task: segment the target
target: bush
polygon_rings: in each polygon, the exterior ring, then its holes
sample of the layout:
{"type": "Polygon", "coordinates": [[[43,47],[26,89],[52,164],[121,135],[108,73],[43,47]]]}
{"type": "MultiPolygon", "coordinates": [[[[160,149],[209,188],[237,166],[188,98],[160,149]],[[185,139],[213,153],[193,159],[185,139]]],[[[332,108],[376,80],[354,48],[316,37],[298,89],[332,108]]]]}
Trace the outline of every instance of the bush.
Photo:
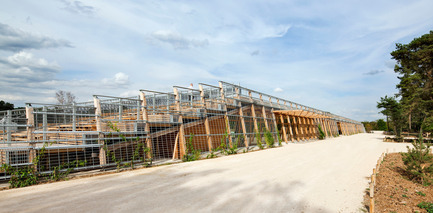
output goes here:
{"type": "Polygon", "coordinates": [[[275,141],[274,140],[272,133],[268,130],[266,130],[265,135],[264,133],[266,143],[268,148],[273,148],[274,146],[275,141]]]}
{"type": "Polygon", "coordinates": [[[415,181],[424,185],[427,185],[431,184],[431,179],[433,172],[433,156],[429,154],[431,148],[423,142],[422,134],[420,134],[419,139],[411,144],[414,148],[407,147],[408,151],[407,153],[402,153],[403,157],[404,164],[406,165],[406,171],[409,175],[411,179],[415,181]]]}
{"type": "Polygon", "coordinates": [[[258,131],[254,132],[256,133],[257,146],[261,149],[263,149],[264,148],[262,143],[261,140],[262,142],[261,135],[258,131]]]}
{"type": "Polygon", "coordinates": [[[325,134],[322,129],[320,124],[318,125],[319,135],[319,140],[321,140],[325,139],[325,134]]]}

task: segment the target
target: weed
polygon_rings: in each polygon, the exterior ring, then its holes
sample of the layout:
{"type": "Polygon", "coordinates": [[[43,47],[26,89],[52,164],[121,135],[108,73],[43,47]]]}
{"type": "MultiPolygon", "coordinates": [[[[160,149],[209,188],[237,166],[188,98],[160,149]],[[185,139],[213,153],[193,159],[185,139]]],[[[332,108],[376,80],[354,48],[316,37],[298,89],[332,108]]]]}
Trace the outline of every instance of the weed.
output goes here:
{"type": "Polygon", "coordinates": [[[433,203],[429,202],[422,202],[417,205],[419,208],[426,209],[427,212],[429,213],[433,213],[433,203]]]}
{"type": "Polygon", "coordinates": [[[422,196],[426,196],[426,194],[420,191],[419,191],[415,193],[417,193],[417,194],[422,196]]]}
{"type": "Polygon", "coordinates": [[[236,154],[237,154],[238,145],[240,141],[240,138],[244,136],[238,135],[238,136],[234,144],[233,143],[231,148],[230,146],[226,151],[227,155],[236,154]]]}
{"type": "Polygon", "coordinates": [[[212,149],[208,155],[206,157],[207,159],[212,158],[214,158],[218,156],[215,154],[216,149],[212,149]]]}
{"type": "Polygon", "coordinates": [[[194,149],[192,142],[193,140],[194,134],[190,134],[190,136],[186,145],[187,145],[186,149],[186,153],[183,157],[182,160],[185,162],[199,160],[200,158],[201,151],[199,150],[194,149]]]}
{"type": "Polygon", "coordinates": [[[406,198],[409,197],[405,194],[404,194],[401,196],[406,198]]]}
{"type": "Polygon", "coordinates": [[[39,179],[42,175],[37,171],[38,165],[41,159],[44,155],[46,150],[46,147],[52,144],[44,143],[38,154],[36,156],[32,161],[32,165],[28,165],[21,167],[15,167],[8,164],[2,164],[1,169],[10,174],[10,178],[9,182],[11,187],[14,188],[18,188],[37,184],[39,183],[39,179]]]}

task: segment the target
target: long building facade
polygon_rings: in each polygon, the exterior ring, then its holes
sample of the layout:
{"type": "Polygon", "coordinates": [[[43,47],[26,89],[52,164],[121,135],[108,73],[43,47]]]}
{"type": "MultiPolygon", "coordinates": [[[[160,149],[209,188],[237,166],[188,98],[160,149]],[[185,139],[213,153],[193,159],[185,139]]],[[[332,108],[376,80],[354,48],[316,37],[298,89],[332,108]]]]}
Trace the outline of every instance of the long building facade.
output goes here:
{"type": "MultiPolygon", "coordinates": [[[[319,139],[319,127],[327,138],[366,132],[362,123],[327,112],[259,92],[242,86],[220,81],[218,85],[199,84],[199,89],[174,86],[172,92],[161,92],[149,90],[139,90],[139,96],[128,98],[94,95],[93,102],[76,103],[68,105],[57,105],[29,103],[25,109],[0,111],[0,164],[8,164],[14,166],[37,165],[37,170],[48,173],[59,168],[72,168],[76,170],[83,170],[101,168],[124,164],[172,161],[181,159],[192,151],[204,154],[212,152],[221,147],[236,147],[240,149],[249,149],[265,143],[265,136],[271,134],[274,140],[287,143],[319,139]]],[[[7,179],[10,175],[0,170],[0,179],[7,179]]]]}

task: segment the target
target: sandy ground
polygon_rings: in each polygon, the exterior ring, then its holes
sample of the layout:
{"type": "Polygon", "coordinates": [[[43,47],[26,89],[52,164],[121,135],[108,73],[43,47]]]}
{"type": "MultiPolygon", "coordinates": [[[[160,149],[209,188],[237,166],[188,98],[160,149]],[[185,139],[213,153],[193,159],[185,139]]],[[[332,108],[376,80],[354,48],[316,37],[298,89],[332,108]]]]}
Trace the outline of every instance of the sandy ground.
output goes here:
{"type": "Polygon", "coordinates": [[[151,168],[100,176],[40,185],[25,188],[0,191],[0,212],[169,212],[361,212],[364,192],[368,185],[368,179],[381,153],[387,150],[391,152],[404,151],[407,144],[387,143],[382,142],[383,135],[376,133],[374,134],[360,134],[313,142],[288,144],[283,147],[212,159],[151,168]]]}

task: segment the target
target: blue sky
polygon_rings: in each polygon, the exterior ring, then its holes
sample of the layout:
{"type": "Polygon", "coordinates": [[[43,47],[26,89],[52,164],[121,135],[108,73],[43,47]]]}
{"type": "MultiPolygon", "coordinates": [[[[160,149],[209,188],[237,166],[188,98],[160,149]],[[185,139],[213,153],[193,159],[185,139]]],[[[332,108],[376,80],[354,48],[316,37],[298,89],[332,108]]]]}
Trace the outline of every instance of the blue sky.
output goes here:
{"type": "Polygon", "coordinates": [[[217,85],[218,80],[235,83],[256,90],[360,121],[382,118],[375,106],[380,97],[396,93],[395,85],[398,80],[393,70],[395,63],[388,54],[395,48],[395,43],[407,43],[433,29],[433,0],[340,1],[123,1],[71,1],[67,0],[51,1],[30,1],[3,0],[0,9],[0,99],[22,106],[25,102],[54,103],[55,90],[70,91],[77,96],[78,101],[89,101],[94,93],[116,96],[137,96],[139,88],[172,92],[172,85],[187,86],[192,82],[196,87],[199,82],[217,85]]]}

